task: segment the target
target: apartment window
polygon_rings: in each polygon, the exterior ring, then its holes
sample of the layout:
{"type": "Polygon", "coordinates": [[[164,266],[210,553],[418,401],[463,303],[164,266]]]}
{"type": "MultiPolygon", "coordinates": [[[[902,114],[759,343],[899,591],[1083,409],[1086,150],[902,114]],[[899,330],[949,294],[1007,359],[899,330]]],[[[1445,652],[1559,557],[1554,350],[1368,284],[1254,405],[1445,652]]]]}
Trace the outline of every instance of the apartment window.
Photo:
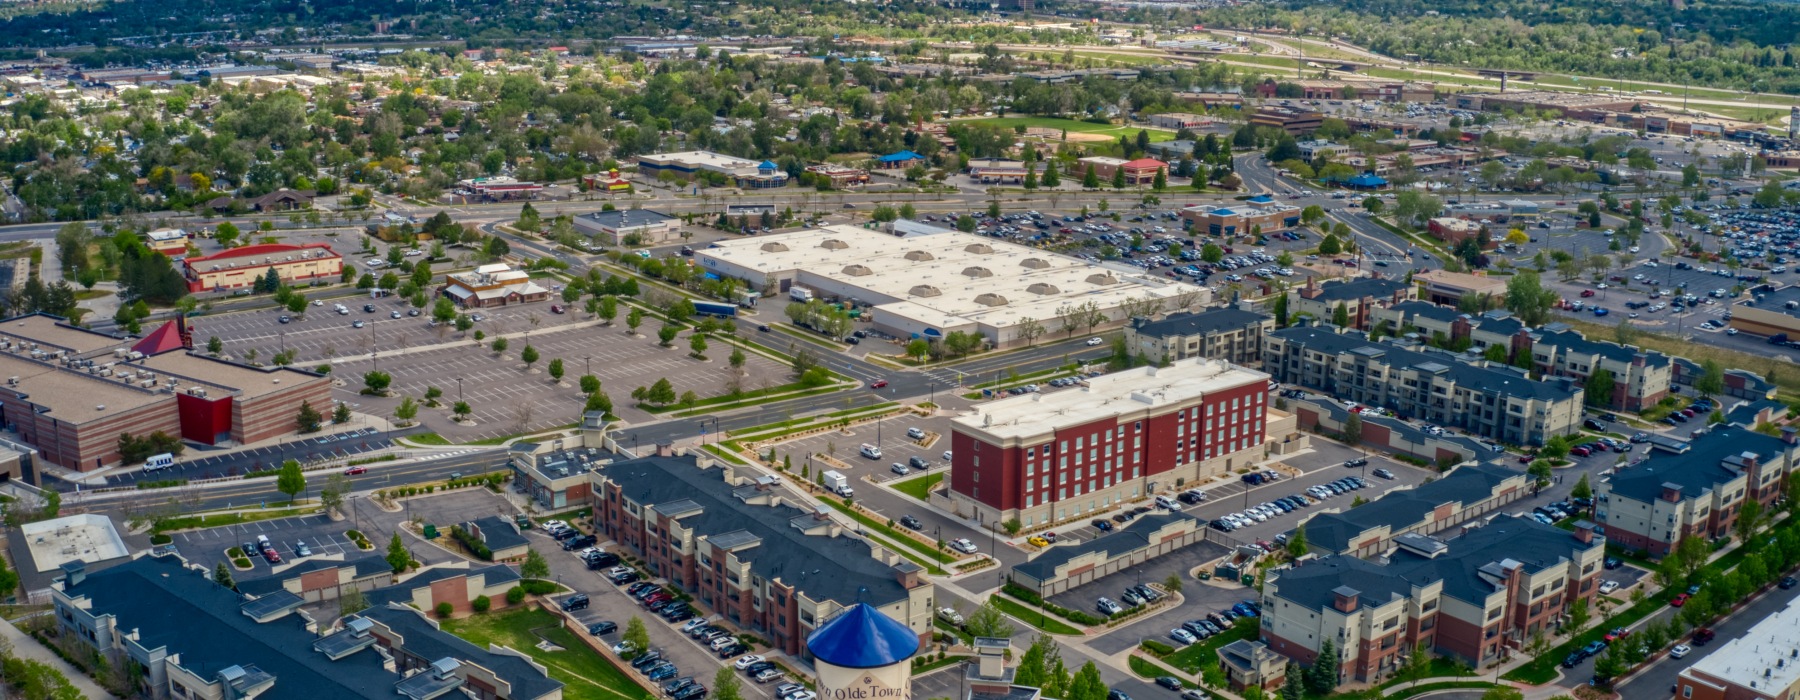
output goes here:
{"type": "Polygon", "coordinates": [[[1502,614],[1503,610],[1502,608],[1496,608],[1488,612],[1486,619],[1491,620],[1498,618],[1502,614]]]}

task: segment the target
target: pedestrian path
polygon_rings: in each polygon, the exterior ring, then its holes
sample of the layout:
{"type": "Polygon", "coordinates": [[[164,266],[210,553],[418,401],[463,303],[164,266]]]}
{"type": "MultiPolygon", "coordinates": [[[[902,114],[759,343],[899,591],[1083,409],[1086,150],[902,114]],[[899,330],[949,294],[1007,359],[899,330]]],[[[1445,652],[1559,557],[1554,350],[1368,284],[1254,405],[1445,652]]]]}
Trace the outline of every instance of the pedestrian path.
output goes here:
{"type": "Polygon", "coordinates": [[[13,625],[10,621],[0,620],[0,637],[10,649],[11,656],[38,661],[58,669],[87,700],[116,700],[116,696],[108,692],[93,680],[58,656],[51,650],[13,625]]]}

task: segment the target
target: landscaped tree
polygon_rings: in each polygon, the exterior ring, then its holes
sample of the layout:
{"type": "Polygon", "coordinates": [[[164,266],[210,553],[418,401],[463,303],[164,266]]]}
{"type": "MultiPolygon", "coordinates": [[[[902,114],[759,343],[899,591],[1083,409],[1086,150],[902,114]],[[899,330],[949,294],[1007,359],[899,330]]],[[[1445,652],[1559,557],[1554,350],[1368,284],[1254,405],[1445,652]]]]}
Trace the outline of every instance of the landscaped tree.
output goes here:
{"type": "Polygon", "coordinates": [[[1585,384],[1585,402],[1590,406],[1609,406],[1612,402],[1615,385],[1615,378],[1613,373],[1609,370],[1602,368],[1596,370],[1590,375],[1585,384]]]}
{"type": "Polygon", "coordinates": [[[343,424],[348,422],[352,418],[352,413],[348,404],[343,402],[338,402],[334,408],[332,419],[334,424],[343,424]]]}
{"type": "Polygon", "coordinates": [[[385,559],[395,574],[403,573],[410,565],[412,560],[410,553],[406,548],[399,534],[396,532],[391,539],[386,552],[385,559]]]}
{"type": "Polygon", "coordinates": [[[735,370],[742,370],[747,362],[747,357],[743,352],[741,348],[734,347],[732,352],[728,359],[729,365],[735,370]]]}
{"type": "Polygon", "coordinates": [[[545,558],[534,548],[528,548],[525,560],[520,565],[519,571],[522,578],[531,579],[547,579],[550,575],[550,568],[545,558]]]}
{"type": "Polygon", "coordinates": [[[448,298],[440,298],[433,304],[432,313],[432,319],[441,324],[453,322],[457,315],[457,309],[454,303],[448,298]]]}
{"type": "Polygon", "coordinates": [[[1010,637],[1015,628],[997,608],[990,597],[968,617],[965,626],[965,631],[972,635],[979,637],[986,637],[1005,638],[1010,637]]]}
{"type": "Polygon", "coordinates": [[[626,319],[626,323],[631,334],[636,335],[638,327],[640,326],[644,318],[644,313],[640,308],[633,307],[628,313],[626,319]]]}
{"type": "Polygon", "coordinates": [[[1277,294],[1273,303],[1273,313],[1276,324],[1278,328],[1283,328],[1287,327],[1289,319],[1289,303],[1287,294],[1282,292],[1277,294]]]}
{"type": "Polygon", "coordinates": [[[611,326],[617,315],[618,307],[618,301],[613,297],[609,295],[598,298],[598,304],[597,315],[606,325],[611,326]]]}
{"type": "Polygon", "coordinates": [[[1587,474],[1582,474],[1572,489],[1570,496],[1576,499],[1592,499],[1593,493],[1587,474]]]}
{"type": "Polygon", "coordinates": [[[623,655],[627,658],[633,658],[648,650],[649,646],[649,639],[647,630],[641,619],[636,616],[631,616],[620,639],[630,646],[630,650],[623,655]]]}
{"type": "Polygon", "coordinates": [[[532,344],[528,342],[521,353],[520,358],[525,364],[527,371],[531,370],[536,361],[540,359],[539,353],[532,344]]]}
{"type": "Polygon", "coordinates": [[[298,432],[305,433],[318,432],[322,426],[323,416],[315,409],[311,407],[309,402],[304,401],[298,412],[296,423],[298,432]]]}
{"type": "Polygon", "coordinates": [[[1709,396],[1724,393],[1724,369],[1720,363],[1711,359],[1707,359],[1702,362],[1702,373],[1694,383],[1694,389],[1703,395],[1709,396]]]}
{"type": "Polygon", "coordinates": [[[306,490],[306,479],[297,460],[289,459],[284,461],[277,475],[277,490],[289,496],[290,504],[294,502],[297,495],[306,490]]]}
{"type": "Polygon", "coordinates": [[[1340,301],[1333,310],[1333,315],[1332,320],[1333,324],[1341,328],[1346,328],[1351,325],[1351,321],[1346,304],[1340,301]]]}
{"type": "Polygon", "coordinates": [[[1307,690],[1316,695],[1328,695],[1338,687],[1340,658],[1332,640],[1326,638],[1321,644],[1319,653],[1312,667],[1307,670],[1307,690]]]}
{"type": "Polygon", "coordinates": [[[497,355],[503,354],[507,349],[509,344],[506,338],[502,337],[496,337],[491,344],[492,351],[497,355]]]}
{"type": "Polygon", "coordinates": [[[584,394],[591,394],[601,388],[601,382],[595,375],[587,374],[579,378],[579,386],[584,394]]]}
{"type": "Polygon", "coordinates": [[[663,347],[671,347],[681,328],[671,323],[666,323],[658,330],[659,345],[663,347]]]}
{"type": "Polygon", "coordinates": [[[235,582],[229,569],[224,561],[219,561],[215,569],[213,578],[215,583],[225,588],[235,590],[235,582]]]}
{"type": "Polygon", "coordinates": [[[325,485],[320,488],[320,503],[330,512],[340,512],[345,501],[345,497],[352,489],[349,477],[341,473],[337,473],[328,477],[325,485]]]}
{"type": "Polygon", "coordinates": [[[1297,559],[1307,553],[1308,547],[1304,528],[1304,524],[1296,525],[1284,547],[1291,558],[1297,559]]]}
{"type": "Polygon", "coordinates": [[[565,373],[564,362],[562,358],[556,358],[551,360],[548,366],[548,372],[554,381],[560,382],[565,373]]]}
{"type": "Polygon", "coordinates": [[[383,394],[391,384],[392,378],[389,373],[377,371],[369,371],[364,374],[363,379],[365,387],[362,393],[377,395],[383,394]]]}
{"type": "Polygon", "coordinates": [[[453,412],[457,419],[462,421],[466,421],[472,412],[470,405],[463,401],[458,401],[453,406],[453,412]]]}
{"type": "Polygon", "coordinates": [[[699,333],[696,333],[690,336],[690,344],[691,356],[697,359],[704,360],[706,359],[705,353],[708,348],[708,344],[704,335],[699,333]]]}
{"type": "Polygon", "coordinates": [[[394,416],[399,422],[404,424],[409,423],[417,416],[418,410],[418,403],[410,396],[406,396],[398,406],[394,409],[394,416]]]}
{"type": "Polygon", "coordinates": [[[732,666],[722,666],[716,671],[712,688],[712,697],[716,700],[743,700],[741,680],[732,666]]]}

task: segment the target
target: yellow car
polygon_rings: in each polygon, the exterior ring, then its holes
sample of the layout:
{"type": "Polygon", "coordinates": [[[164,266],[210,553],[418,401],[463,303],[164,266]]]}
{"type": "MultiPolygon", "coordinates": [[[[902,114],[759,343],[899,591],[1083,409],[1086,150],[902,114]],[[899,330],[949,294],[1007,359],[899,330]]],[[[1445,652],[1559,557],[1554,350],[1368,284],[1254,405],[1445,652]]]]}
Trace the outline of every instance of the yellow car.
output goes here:
{"type": "Polygon", "coordinates": [[[1028,543],[1034,546],[1041,548],[1049,546],[1049,542],[1045,538],[1038,536],[1034,536],[1028,539],[1028,543]]]}

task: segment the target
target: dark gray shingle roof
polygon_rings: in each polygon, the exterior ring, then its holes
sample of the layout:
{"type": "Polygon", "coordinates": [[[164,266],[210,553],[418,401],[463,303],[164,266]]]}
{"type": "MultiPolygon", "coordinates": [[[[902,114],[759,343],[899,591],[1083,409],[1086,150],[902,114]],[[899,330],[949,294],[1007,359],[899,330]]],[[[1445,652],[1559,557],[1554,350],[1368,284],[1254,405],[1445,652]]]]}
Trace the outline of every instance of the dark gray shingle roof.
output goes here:
{"type": "Polygon", "coordinates": [[[1328,329],[1316,327],[1294,327],[1277,331],[1273,334],[1288,341],[1303,344],[1306,348],[1329,354],[1356,353],[1379,358],[1387,365],[1399,368],[1417,368],[1423,371],[1448,374],[1459,387],[1478,392],[1493,392],[1501,395],[1546,400],[1560,400],[1572,398],[1579,389],[1574,383],[1563,381],[1534,381],[1509,368],[1482,367],[1467,363],[1453,354],[1435,349],[1415,350],[1404,348],[1387,341],[1369,341],[1364,335],[1353,333],[1335,333],[1328,329]]]}
{"type": "Polygon", "coordinates": [[[1162,319],[1145,323],[1136,327],[1137,332],[1143,335],[1161,337],[1203,335],[1227,331],[1232,331],[1259,324],[1272,318],[1263,314],[1227,307],[1192,313],[1171,314],[1162,319]]]}
{"type": "Polygon", "coordinates": [[[1735,479],[1741,471],[1726,464],[1726,459],[1735,459],[1746,453],[1755,454],[1760,462],[1767,463],[1787,449],[1780,439],[1732,425],[1720,425],[1688,443],[1689,449],[1682,455],[1653,450],[1647,459],[1637,466],[1620,471],[1610,479],[1610,490],[1614,494],[1645,502],[1660,498],[1665,483],[1680,486],[1683,498],[1693,498],[1719,484],[1735,479]]]}
{"type": "Polygon", "coordinates": [[[1110,559],[1150,546],[1149,535],[1169,523],[1179,520],[1196,520],[1193,516],[1180,512],[1156,512],[1143,515],[1114,533],[1073,544],[1061,544],[1051,547],[1037,558],[1014,566],[1013,570],[1030,576],[1040,581],[1053,576],[1056,568],[1081,555],[1096,552],[1102,552],[1110,559]]]}
{"type": "Polygon", "coordinates": [[[1305,522],[1305,532],[1310,543],[1333,552],[1342,551],[1350,547],[1352,538],[1371,528],[1385,525],[1396,530],[1415,524],[1440,505],[1451,503],[1471,504],[1488,498],[1495,486],[1520,473],[1499,465],[1477,463],[1456,468],[1436,480],[1414,488],[1391,491],[1362,506],[1337,513],[1319,513],[1305,522]]]}

